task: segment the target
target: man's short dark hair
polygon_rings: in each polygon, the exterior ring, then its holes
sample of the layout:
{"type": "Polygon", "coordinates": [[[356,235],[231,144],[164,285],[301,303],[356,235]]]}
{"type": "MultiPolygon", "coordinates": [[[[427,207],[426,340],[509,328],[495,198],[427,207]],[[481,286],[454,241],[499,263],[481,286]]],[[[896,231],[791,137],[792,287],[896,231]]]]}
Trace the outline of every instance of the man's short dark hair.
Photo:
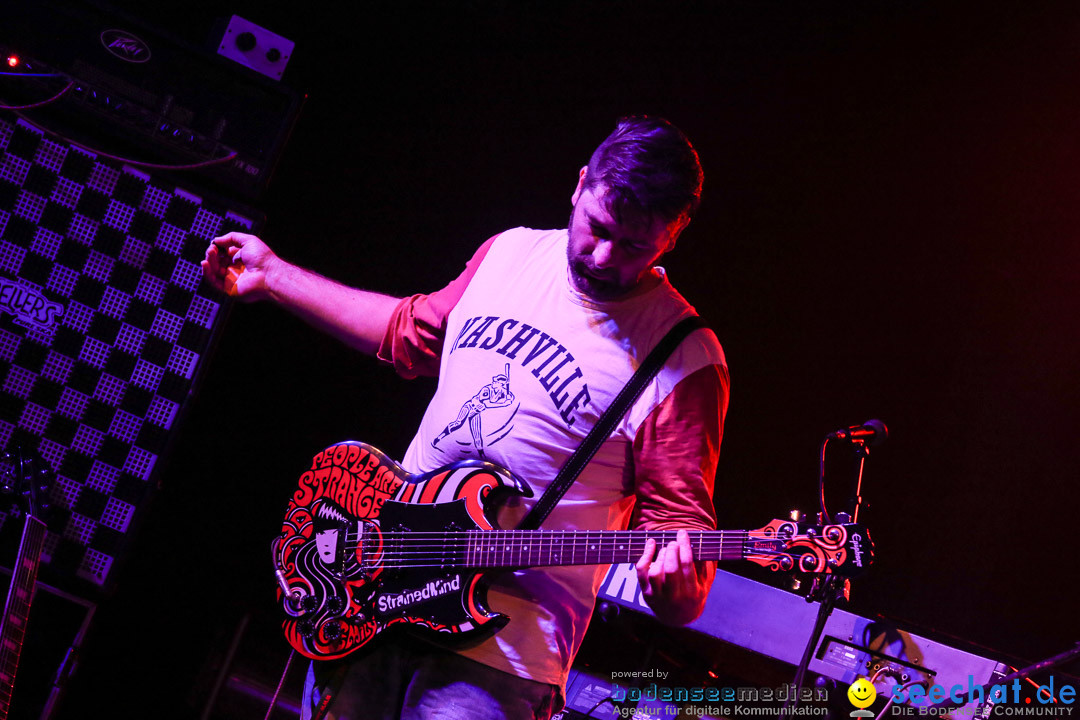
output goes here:
{"type": "Polygon", "coordinates": [[[620,119],[616,128],[595,150],[588,165],[585,187],[591,189],[602,184],[607,190],[605,202],[613,216],[620,221],[625,213],[650,219],[657,216],[668,222],[692,217],[700,202],[703,174],[697,153],[684,133],[665,119],[651,116],[631,116],[620,119]]]}

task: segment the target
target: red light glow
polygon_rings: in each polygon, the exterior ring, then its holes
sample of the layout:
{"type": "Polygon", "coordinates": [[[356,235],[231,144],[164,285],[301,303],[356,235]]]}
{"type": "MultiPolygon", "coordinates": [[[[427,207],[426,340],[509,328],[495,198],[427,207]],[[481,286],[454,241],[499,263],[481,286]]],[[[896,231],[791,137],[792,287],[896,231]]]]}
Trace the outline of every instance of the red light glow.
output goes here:
{"type": "Polygon", "coordinates": [[[9,67],[13,68],[17,67],[20,63],[20,58],[16,55],[11,55],[7,57],[7,63],[9,67]]]}

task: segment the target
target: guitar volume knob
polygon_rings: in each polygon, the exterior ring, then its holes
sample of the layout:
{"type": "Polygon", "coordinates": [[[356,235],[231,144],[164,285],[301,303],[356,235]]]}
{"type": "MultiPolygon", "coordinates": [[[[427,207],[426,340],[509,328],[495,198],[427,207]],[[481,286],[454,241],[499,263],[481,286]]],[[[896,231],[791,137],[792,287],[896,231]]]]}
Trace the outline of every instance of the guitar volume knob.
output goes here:
{"type": "Polygon", "coordinates": [[[340,638],[342,634],[342,629],[341,624],[337,621],[330,621],[325,623],[322,630],[326,639],[331,642],[340,638]]]}

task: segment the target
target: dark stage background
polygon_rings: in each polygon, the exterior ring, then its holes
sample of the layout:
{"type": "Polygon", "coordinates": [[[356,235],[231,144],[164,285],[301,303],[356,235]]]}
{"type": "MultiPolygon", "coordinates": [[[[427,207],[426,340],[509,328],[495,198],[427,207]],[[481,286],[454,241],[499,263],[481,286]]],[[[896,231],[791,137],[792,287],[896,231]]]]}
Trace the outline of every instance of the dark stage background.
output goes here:
{"type": "MultiPolygon", "coordinates": [[[[282,256],[341,280],[394,295],[434,290],[453,277],[480,242],[508,226],[563,227],[578,169],[621,114],[643,112],[668,116],[694,140],[706,170],[704,206],[665,265],[676,285],[714,325],[729,357],[733,390],[715,496],[723,527],[755,527],[796,507],[815,511],[818,445],[828,431],[877,417],[889,424],[890,439],[866,464],[864,516],[877,544],[877,566],[854,586],[852,609],[864,615],[885,613],[1021,661],[1045,658],[1080,640],[1074,535],[1078,477],[1079,243],[1080,6],[1070,3],[495,3],[186,2],[153,4],[127,0],[120,7],[193,43],[202,43],[216,17],[237,13],[297,42],[286,80],[309,96],[262,208],[269,219],[264,236],[282,256]]],[[[244,614],[274,612],[268,546],[299,471],[315,451],[338,439],[359,438],[401,455],[433,385],[406,381],[267,305],[236,307],[161,479],[162,488],[114,596],[103,604],[64,709],[66,717],[84,717],[90,707],[114,717],[195,717],[207,665],[244,614]]],[[[843,450],[836,449],[835,484],[846,482],[843,450]]]]}

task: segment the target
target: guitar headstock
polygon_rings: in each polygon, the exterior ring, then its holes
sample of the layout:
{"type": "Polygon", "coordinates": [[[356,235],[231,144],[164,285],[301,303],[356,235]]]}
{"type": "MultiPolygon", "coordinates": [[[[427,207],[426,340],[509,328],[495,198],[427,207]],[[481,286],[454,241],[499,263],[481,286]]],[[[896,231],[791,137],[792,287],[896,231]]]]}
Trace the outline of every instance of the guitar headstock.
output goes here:
{"type": "Polygon", "coordinates": [[[790,520],[774,520],[765,526],[748,532],[744,553],[746,559],[775,571],[835,574],[845,577],[852,577],[865,571],[873,562],[873,544],[866,528],[858,524],[840,523],[821,526],[790,520]]]}
{"type": "Polygon", "coordinates": [[[0,499],[7,498],[13,506],[43,521],[49,509],[48,489],[53,473],[52,468],[35,452],[25,450],[20,446],[16,446],[0,454],[0,499]]]}

